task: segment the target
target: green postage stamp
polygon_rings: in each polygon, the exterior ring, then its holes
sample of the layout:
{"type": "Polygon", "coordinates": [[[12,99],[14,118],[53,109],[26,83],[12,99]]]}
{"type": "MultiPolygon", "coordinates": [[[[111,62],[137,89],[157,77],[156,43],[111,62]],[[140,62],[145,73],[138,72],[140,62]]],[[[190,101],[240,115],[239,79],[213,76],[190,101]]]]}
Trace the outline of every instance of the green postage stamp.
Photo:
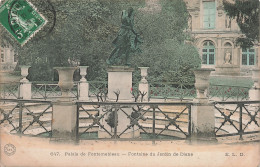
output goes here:
{"type": "Polygon", "coordinates": [[[38,13],[31,3],[30,3],[25,0],[7,0],[0,8],[0,20],[1,24],[5,27],[7,31],[11,33],[14,38],[22,45],[23,45],[38,31],[47,23],[47,21],[42,15],[38,13]]]}

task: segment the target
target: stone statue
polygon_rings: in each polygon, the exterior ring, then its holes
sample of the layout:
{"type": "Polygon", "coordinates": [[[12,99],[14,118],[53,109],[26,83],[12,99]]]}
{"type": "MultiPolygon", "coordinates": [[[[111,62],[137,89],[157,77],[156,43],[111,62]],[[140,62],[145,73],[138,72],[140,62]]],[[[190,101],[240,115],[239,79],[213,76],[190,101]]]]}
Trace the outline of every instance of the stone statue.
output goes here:
{"type": "Polygon", "coordinates": [[[125,10],[122,11],[121,20],[121,27],[116,38],[112,42],[115,47],[115,48],[112,52],[109,57],[106,61],[108,65],[130,65],[129,58],[130,60],[130,55],[131,55],[137,52],[141,52],[139,46],[142,42],[139,35],[134,29],[134,12],[133,8],[129,8],[127,11],[125,10]]]}
{"type": "Polygon", "coordinates": [[[224,60],[225,61],[224,64],[231,64],[231,54],[228,50],[225,55],[224,60]]]}

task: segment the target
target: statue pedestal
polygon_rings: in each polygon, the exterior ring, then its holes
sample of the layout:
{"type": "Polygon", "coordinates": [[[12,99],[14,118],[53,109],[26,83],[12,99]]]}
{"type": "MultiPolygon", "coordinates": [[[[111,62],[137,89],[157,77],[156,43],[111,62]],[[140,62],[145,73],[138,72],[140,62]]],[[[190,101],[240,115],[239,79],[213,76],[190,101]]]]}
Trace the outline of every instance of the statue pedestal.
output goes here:
{"type": "Polygon", "coordinates": [[[132,87],[132,73],[134,70],[134,69],[127,66],[112,66],[108,68],[108,99],[111,100],[116,100],[116,96],[114,92],[119,92],[119,100],[127,100],[131,101],[132,99],[131,89],[132,87]]]}
{"type": "MultiPolygon", "coordinates": [[[[117,98],[116,94],[113,92],[119,93],[118,100],[118,102],[131,102],[133,101],[131,92],[132,84],[132,73],[134,69],[127,66],[113,66],[108,68],[108,102],[115,102],[117,98]]],[[[120,135],[123,131],[125,132],[119,137],[122,138],[130,138],[139,137],[140,133],[139,128],[135,126],[128,129],[127,128],[128,124],[129,126],[131,121],[126,114],[131,115],[132,111],[133,113],[132,107],[129,107],[119,108],[123,106],[116,105],[110,106],[104,106],[104,110],[100,110],[101,114],[103,114],[107,111],[112,107],[112,111],[115,111],[115,115],[109,117],[112,117],[118,121],[117,126],[116,128],[111,128],[108,124],[108,120],[109,116],[112,112],[107,113],[105,117],[101,120],[101,124],[105,126],[103,127],[113,135],[112,139],[118,137],[114,135],[116,130],[116,135],[120,135]],[[125,131],[126,128],[127,130],[125,131]]],[[[98,136],[100,138],[111,138],[111,137],[104,129],[100,127],[99,129],[98,136]]]]}

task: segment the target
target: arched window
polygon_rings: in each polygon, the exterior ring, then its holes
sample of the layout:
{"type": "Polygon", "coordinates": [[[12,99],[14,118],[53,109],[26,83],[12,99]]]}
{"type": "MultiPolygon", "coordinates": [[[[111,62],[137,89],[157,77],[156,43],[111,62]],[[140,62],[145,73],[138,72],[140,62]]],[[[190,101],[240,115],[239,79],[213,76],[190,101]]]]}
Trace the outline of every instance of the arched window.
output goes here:
{"type": "Polygon", "coordinates": [[[255,65],[255,49],[253,48],[242,48],[242,65],[255,65]]]}
{"type": "Polygon", "coordinates": [[[213,44],[213,42],[209,41],[205,41],[203,45],[202,54],[202,64],[213,65],[215,64],[215,48],[213,44]]]}

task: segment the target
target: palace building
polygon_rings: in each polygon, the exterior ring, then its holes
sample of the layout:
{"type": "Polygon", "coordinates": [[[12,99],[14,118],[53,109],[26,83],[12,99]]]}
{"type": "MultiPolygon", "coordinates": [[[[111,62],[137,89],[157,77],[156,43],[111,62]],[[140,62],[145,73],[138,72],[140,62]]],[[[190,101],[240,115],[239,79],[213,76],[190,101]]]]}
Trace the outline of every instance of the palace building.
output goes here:
{"type": "Polygon", "coordinates": [[[16,65],[18,60],[18,56],[14,49],[13,49],[11,45],[7,46],[4,47],[2,46],[0,49],[1,54],[0,63],[0,71],[7,72],[13,71],[16,65]]]}
{"type": "Polygon", "coordinates": [[[223,4],[223,0],[185,0],[189,14],[189,31],[194,39],[193,44],[197,47],[202,59],[202,68],[215,68],[215,74],[224,75],[232,75],[243,76],[249,74],[250,69],[257,67],[258,63],[258,48],[257,44],[251,48],[241,48],[240,46],[236,46],[235,42],[237,38],[243,35],[241,32],[239,27],[234,19],[230,19],[226,14],[224,10],[223,4]]]}

